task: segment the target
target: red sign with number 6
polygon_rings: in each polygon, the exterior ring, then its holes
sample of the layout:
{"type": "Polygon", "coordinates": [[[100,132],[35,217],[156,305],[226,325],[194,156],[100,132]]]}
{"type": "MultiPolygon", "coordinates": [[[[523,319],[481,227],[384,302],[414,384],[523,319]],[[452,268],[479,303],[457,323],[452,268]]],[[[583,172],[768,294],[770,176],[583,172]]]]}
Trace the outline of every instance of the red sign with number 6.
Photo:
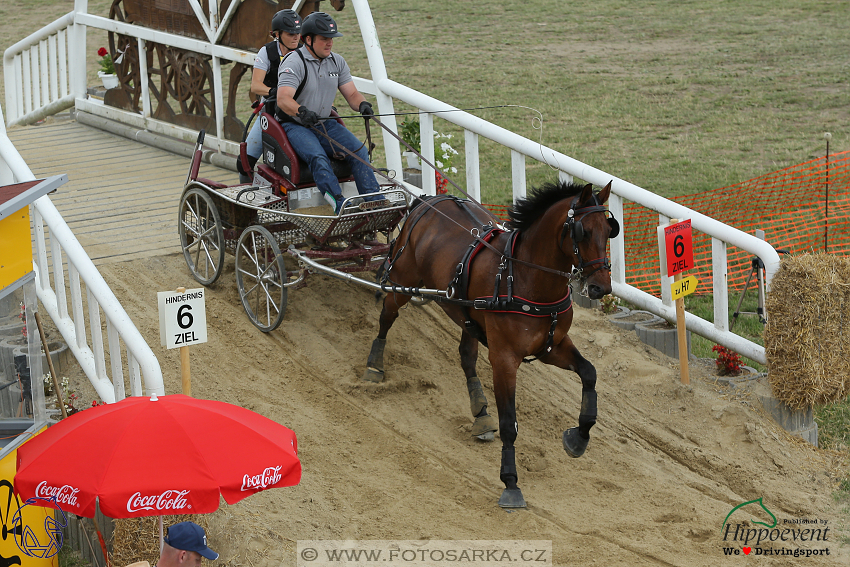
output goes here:
{"type": "Polygon", "coordinates": [[[667,275],[672,276],[686,270],[693,269],[693,258],[692,239],[691,220],[689,219],[669,226],[664,228],[665,234],[665,242],[667,266],[667,275]]]}

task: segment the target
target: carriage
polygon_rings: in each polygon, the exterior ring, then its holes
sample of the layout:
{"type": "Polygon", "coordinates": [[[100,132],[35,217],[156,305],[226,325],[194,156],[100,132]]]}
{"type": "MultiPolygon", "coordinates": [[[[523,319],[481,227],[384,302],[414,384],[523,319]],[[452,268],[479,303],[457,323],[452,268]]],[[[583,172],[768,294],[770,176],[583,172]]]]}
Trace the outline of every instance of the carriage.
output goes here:
{"type": "Polygon", "coordinates": [[[279,123],[260,111],[263,130],[264,162],[258,162],[252,183],[230,186],[198,176],[202,153],[204,130],[199,134],[186,183],[180,200],[178,230],[184,258],[195,279],[205,286],[213,284],[221,275],[226,253],[234,256],[236,280],[242,305],[253,324],[265,333],[274,330],[281,322],[285,313],[288,289],[303,286],[309,271],[330,271],[336,275],[376,270],[384,261],[392,240],[391,235],[408,211],[407,193],[394,181],[381,185],[382,200],[364,201],[358,198],[350,171],[342,160],[331,159],[333,168],[346,197],[339,214],[330,214],[306,164],[297,157],[279,123]],[[307,259],[309,263],[289,261],[292,255],[307,259]]]}
{"type": "MultiPolygon", "coordinates": [[[[287,288],[302,284],[308,272],[320,272],[350,280],[385,293],[378,334],[371,346],[362,380],[376,382],[384,381],[384,353],[388,331],[404,306],[414,298],[433,297],[450,318],[462,328],[459,350],[473,419],[471,436],[488,442],[498,429],[502,443],[500,479],[506,486],[497,504],[504,508],[521,508],[527,505],[518,484],[514,444],[518,434],[515,401],[517,370],[521,362],[535,359],[578,373],[583,390],[578,425],[562,432],[563,449],[573,458],[585,454],[597,416],[596,368],[582,356],[568,335],[573,319],[570,283],[575,281],[592,300],[611,292],[610,265],[606,252],[608,240],[620,234],[619,223],[604,206],[611,192],[611,183],[596,192],[590,184],[551,182],[513,205],[506,227],[479,203],[446,195],[419,198],[410,205],[405,187],[395,182],[382,191],[384,200],[364,202],[349,196],[336,216],[314,215],[300,210],[321,200],[307,168],[293,151],[280,124],[261,113],[264,164],[258,163],[253,183],[230,187],[198,177],[203,132],[199,138],[180,206],[179,231],[183,252],[195,279],[207,286],[221,274],[225,251],[233,253],[241,302],[252,322],[266,333],[278,327],[284,315],[287,288]],[[491,415],[476,369],[479,343],[488,346],[498,418],[491,415]],[[381,275],[375,283],[351,275],[380,268],[381,275]],[[284,245],[299,269],[288,269],[279,247],[284,245]],[[391,234],[404,219],[398,234],[391,234]]],[[[345,170],[333,169],[340,181],[349,179],[345,170]]],[[[248,171],[244,141],[240,158],[248,171]]]]}

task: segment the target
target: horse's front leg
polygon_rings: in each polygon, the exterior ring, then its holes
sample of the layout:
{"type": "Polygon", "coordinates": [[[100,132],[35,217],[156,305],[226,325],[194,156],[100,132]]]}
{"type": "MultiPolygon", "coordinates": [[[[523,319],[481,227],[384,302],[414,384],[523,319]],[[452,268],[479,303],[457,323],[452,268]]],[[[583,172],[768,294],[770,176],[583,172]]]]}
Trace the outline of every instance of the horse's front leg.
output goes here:
{"type": "Polygon", "coordinates": [[[483,391],[481,383],[477,376],[478,340],[473,337],[467,331],[463,331],[460,342],[459,349],[461,363],[466,379],[472,416],[475,420],[471,430],[472,435],[483,441],[493,441],[494,433],[497,429],[497,421],[487,413],[488,403],[483,391]]]}
{"type": "Polygon", "coordinates": [[[498,502],[499,506],[505,508],[523,508],[527,506],[520,489],[517,485],[518,477],[516,466],[514,445],[518,432],[515,406],[516,376],[519,360],[502,345],[494,344],[491,340],[490,349],[490,359],[493,370],[493,378],[499,421],[499,429],[502,442],[502,450],[500,474],[501,481],[505,484],[505,488],[498,502]]]}
{"type": "Polygon", "coordinates": [[[366,369],[362,377],[363,381],[380,382],[384,381],[384,351],[386,343],[386,337],[390,328],[398,317],[400,308],[410,300],[409,296],[391,293],[385,296],[382,310],[379,321],[380,324],[378,336],[373,342],[367,361],[366,369]]]}
{"type": "Polygon", "coordinates": [[[595,425],[597,416],[597,398],[596,385],[597,375],[595,367],[586,359],[582,356],[569,338],[565,336],[563,340],[554,348],[552,352],[541,358],[545,363],[576,372],[580,377],[582,384],[582,396],[581,407],[577,426],[564,431],[562,438],[564,449],[571,456],[576,458],[582,456],[588,445],[590,437],[589,433],[591,428],[595,425]]]}

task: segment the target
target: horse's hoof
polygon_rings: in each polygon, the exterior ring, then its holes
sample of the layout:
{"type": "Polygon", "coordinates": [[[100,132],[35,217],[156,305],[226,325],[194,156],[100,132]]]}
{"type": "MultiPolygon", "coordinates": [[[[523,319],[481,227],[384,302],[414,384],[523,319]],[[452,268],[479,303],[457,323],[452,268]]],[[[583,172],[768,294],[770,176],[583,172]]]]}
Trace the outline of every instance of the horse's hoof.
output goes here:
{"type": "Polygon", "coordinates": [[[362,380],[370,382],[377,383],[383,382],[384,378],[384,372],[373,368],[367,367],[362,377],[362,380]]]}
{"type": "Polygon", "coordinates": [[[527,505],[519,488],[513,489],[505,489],[500,498],[498,504],[501,508],[526,508],[527,505]]]}
{"type": "Polygon", "coordinates": [[[564,431],[562,438],[565,451],[572,457],[577,458],[583,455],[589,443],[589,438],[587,439],[582,438],[577,427],[564,431]]]}
{"type": "Polygon", "coordinates": [[[489,415],[485,415],[476,418],[471,430],[471,434],[479,439],[486,441],[492,441],[494,438],[494,433],[498,428],[498,424],[495,418],[489,415]]]}

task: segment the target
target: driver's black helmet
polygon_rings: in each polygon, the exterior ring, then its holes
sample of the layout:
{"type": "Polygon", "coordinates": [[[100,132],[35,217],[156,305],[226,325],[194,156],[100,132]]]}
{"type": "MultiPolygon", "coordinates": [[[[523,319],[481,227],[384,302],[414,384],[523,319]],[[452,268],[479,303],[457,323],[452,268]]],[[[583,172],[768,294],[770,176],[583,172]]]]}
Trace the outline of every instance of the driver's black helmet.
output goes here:
{"type": "Polygon", "coordinates": [[[324,12],[313,12],[306,17],[303,22],[301,28],[301,32],[302,36],[313,35],[320,35],[326,37],[341,37],[343,34],[339,32],[335,21],[331,16],[324,12]]]}
{"type": "Polygon", "coordinates": [[[273,16],[271,24],[272,26],[272,31],[281,31],[294,34],[300,34],[302,29],[302,20],[298,13],[290,9],[285,9],[278,12],[273,16]]]}

